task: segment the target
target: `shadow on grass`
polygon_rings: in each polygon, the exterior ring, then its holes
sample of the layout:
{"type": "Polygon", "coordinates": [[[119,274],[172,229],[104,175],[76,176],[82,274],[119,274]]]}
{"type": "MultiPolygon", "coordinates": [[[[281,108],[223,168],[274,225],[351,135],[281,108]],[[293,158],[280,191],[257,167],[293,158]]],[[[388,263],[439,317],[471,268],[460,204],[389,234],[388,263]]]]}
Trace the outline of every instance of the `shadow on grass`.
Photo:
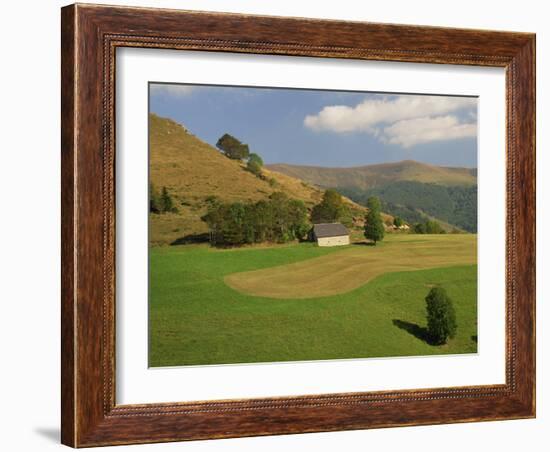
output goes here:
{"type": "Polygon", "coordinates": [[[373,242],[362,241],[360,242],[352,242],[352,245],[361,246],[375,246],[377,245],[373,242]]]}
{"type": "Polygon", "coordinates": [[[472,335],[471,337],[472,341],[474,341],[477,345],[478,341],[478,336],[476,335],[472,335]]]}
{"type": "Polygon", "coordinates": [[[409,322],[397,319],[392,320],[393,325],[405,331],[426,343],[429,345],[435,346],[436,345],[430,337],[427,328],[418,325],[414,323],[409,322]]]}
{"type": "Polygon", "coordinates": [[[201,233],[199,234],[189,234],[185,236],[179,238],[170,243],[170,245],[180,245],[191,244],[204,243],[209,242],[210,236],[209,238],[209,233],[201,233]]]}

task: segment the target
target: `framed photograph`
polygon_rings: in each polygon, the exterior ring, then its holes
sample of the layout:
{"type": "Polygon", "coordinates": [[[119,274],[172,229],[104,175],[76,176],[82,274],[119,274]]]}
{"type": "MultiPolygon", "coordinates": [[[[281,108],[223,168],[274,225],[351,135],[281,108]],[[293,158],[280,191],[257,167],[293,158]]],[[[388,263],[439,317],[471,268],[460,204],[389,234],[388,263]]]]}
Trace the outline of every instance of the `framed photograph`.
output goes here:
{"type": "Polygon", "coordinates": [[[75,4],[62,9],[62,443],[79,447],[524,418],[535,417],[535,38],[534,34],[75,4]]]}

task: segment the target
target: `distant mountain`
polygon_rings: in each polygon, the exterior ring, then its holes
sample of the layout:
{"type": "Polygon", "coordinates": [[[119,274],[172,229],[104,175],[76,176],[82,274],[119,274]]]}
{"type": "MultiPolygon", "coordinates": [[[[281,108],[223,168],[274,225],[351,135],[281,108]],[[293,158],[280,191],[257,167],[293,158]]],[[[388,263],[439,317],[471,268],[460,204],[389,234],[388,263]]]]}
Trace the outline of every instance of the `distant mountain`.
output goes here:
{"type": "Polygon", "coordinates": [[[410,223],[423,222],[430,218],[440,222],[445,229],[450,230],[457,229],[475,233],[477,229],[477,169],[435,166],[410,160],[400,162],[343,168],[332,168],[281,164],[267,165],[270,169],[311,183],[323,188],[336,188],[344,195],[363,206],[370,195],[381,198],[383,210],[393,216],[399,216],[410,223]]]}
{"type": "Polygon", "coordinates": [[[340,188],[341,193],[361,204],[366,204],[367,199],[372,195],[381,198],[383,210],[394,216],[398,216],[410,223],[424,222],[429,219],[435,219],[440,222],[445,229],[449,230],[458,229],[476,233],[477,227],[477,186],[448,186],[410,181],[397,181],[386,185],[365,190],[354,188],[340,188]]]}
{"type": "MultiPolygon", "coordinates": [[[[196,137],[181,125],[170,119],[151,114],[149,120],[150,172],[150,181],[158,191],[165,186],[173,196],[178,213],[169,213],[161,215],[150,214],[150,243],[157,244],[182,243],[199,239],[208,231],[207,225],[200,219],[206,212],[209,203],[214,197],[224,202],[247,201],[257,201],[266,198],[275,191],[285,192],[289,197],[302,200],[310,209],[321,200],[324,190],[296,178],[267,169],[263,170],[264,178],[260,179],[246,169],[245,165],[238,161],[229,159],[215,148],[196,137]]],[[[346,198],[345,202],[350,206],[355,217],[362,218],[366,212],[365,208],[346,198]]]]}
{"type": "Polygon", "coordinates": [[[447,186],[471,186],[477,184],[477,169],[467,168],[437,166],[410,160],[400,162],[341,168],[335,168],[282,164],[276,164],[266,165],[270,169],[300,179],[325,188],[356,188],[364,190],[382,186],[399,181],[412,181],[424,183],[430,183],[447,186]]]}

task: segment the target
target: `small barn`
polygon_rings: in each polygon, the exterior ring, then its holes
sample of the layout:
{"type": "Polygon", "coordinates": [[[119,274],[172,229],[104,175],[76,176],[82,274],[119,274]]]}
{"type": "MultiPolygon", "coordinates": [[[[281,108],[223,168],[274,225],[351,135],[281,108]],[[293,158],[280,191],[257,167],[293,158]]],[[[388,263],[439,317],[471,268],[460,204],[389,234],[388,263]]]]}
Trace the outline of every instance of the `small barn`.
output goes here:
{"type": "Polygon", "coordinates": [[[348,245],[350,242],[348,229],[343,225],[339,223],[324,223],[320,224],[314,224],[312,232],[312,239],[317,242],[318,246],[335,246],[348,245]]]}

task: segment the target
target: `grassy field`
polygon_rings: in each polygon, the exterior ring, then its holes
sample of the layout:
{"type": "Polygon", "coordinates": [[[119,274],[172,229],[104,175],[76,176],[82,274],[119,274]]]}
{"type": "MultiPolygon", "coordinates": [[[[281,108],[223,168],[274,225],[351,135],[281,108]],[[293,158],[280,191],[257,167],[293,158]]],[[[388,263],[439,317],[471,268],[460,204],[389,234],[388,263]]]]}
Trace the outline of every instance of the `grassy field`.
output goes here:
{"type": "Polygon", "coordinates": [[[281,246],[218,250],[202,245],[150,248],[150,366],[162,366],[307,360],[471,353],[477,351],[477,267],[475,263],[476,239],[475,235],[402,235],[394,234],[377,246],[351,245],[346,247],[320,248],[310,243],[281,246]],[[457,337],[444,346],[431,346],[425,340],[425,295],[434,284],[444,286],[456,305],[458,328],[457,337]],[[336,274],[342,285],[336,287],[330,280],[336,274]],[[318,292],[309,292],[314,298],[303,298],[310,289],[318,292]]]}

